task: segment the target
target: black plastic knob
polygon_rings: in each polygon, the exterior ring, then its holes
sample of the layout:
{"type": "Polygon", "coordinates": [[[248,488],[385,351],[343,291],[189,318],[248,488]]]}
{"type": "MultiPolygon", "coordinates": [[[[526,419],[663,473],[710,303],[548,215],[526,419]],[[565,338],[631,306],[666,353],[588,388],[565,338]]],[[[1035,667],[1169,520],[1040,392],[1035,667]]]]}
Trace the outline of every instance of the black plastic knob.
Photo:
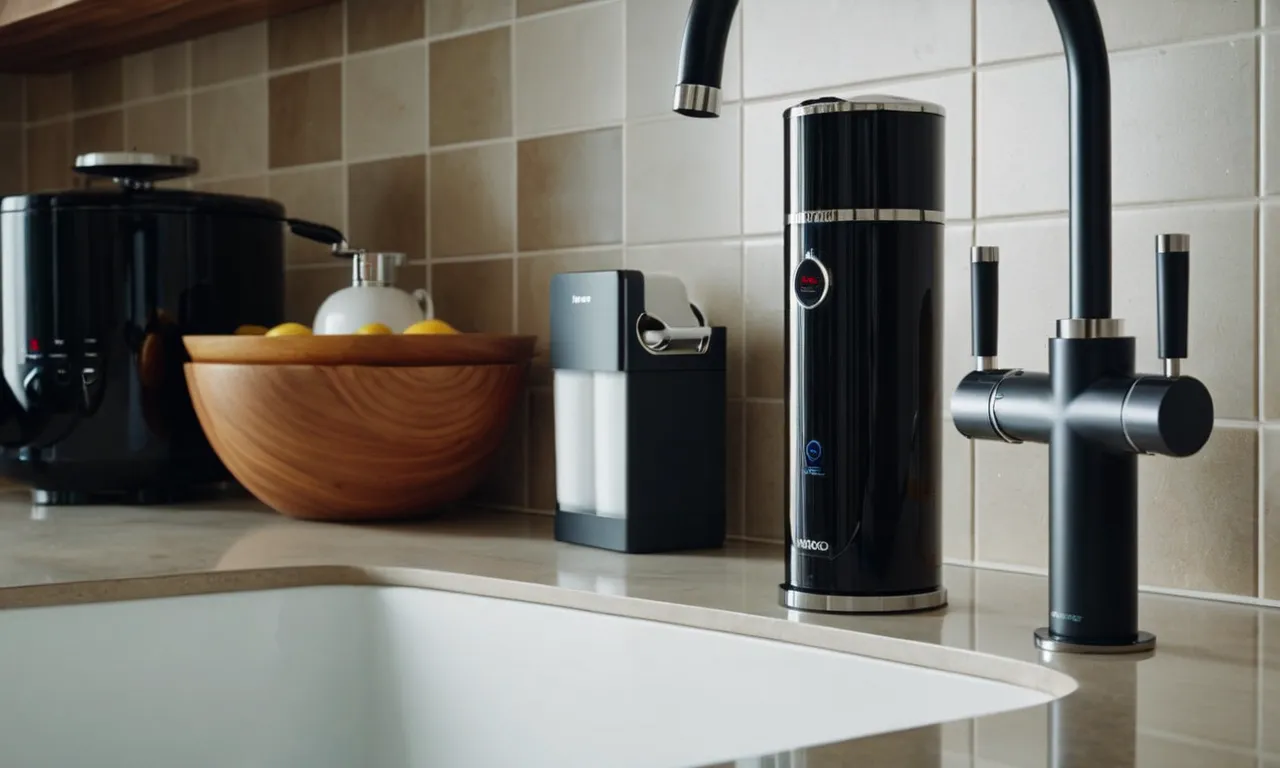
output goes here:
{"type": "Polygon", "coordinates": [[[1157,292],[1158,356],[1165,360],[1186,358],[1188,353],[1189,301],[1189,234],[1165,234],[1157,236],[1156,261],[1157,292]]]}
{"type": "Polygon", "coordinates": [[[972,325],[972,355],[976,358],[994,358],[997,354],[999,296],[998,270],[999,266],[999,249],[993,246],[974,246],[971,250],[971,303],[972,325]]]}
{"type": "Polygon", "coordinates": [[[1143,453],[1182,457],[1194,454],[1204,446],[1213,431],[1214,411],[1212,397],[1202,382],[1192,377],[1169,378],[1154,376],[1138,379],[1123,402],[1121,416],[1124,436],[1133,448],[1143,453]]]}

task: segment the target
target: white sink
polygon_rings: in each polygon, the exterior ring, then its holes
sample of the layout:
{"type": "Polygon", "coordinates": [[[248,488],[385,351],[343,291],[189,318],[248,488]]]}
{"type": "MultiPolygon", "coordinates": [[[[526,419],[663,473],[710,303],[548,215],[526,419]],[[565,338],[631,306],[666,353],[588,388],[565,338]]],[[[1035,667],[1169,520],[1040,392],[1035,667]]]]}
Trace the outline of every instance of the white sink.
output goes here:
{"type": "Polygon", "coordinates": [[[423,766],[694,766],[1041,704],[1055,695],[982,678],[747,636],[521,601],[411,587],[319,586],[78,605],[0,610],[0,766],[156,766],[404,768],[423,766]]]}

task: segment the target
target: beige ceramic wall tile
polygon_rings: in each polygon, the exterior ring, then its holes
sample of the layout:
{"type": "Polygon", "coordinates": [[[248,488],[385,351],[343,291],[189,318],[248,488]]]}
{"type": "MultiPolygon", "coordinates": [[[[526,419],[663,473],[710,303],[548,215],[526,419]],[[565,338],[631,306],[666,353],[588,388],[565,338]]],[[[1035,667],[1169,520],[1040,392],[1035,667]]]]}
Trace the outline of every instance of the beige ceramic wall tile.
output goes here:
{"type": "Polygon", "coordinates": [[[592,3],[571,11],[519,22],[515,27],[515,130],[519,137],[566,129],[589,127],[621,120],[625,111],[623,4],[619,2],[592,3]]]}
{"type": "Polygon", "coordinates": [[[0,123],[22,123],[25,118],[25,78],[20,75],[2,74],[0,78],[0,123]]]}
{"type": "MultiPolygon", "coordinates": [[[[1114,57],[1112,68],[1113,114],[1113,200],[1117,203],[1150,202],[1248,196],[1254,195],[1255,91],[1255,49],[1251,40],[1188,46],[1114,57]],[[1194,102],[1203,108],[1190,113],[1179,105],[1194,102]]],[[[987,216],[1065,210],[1068,192],[1067,99],[1065,66],[1058,59],[981,71],[978,76],[978,216],[987,216]]]]}
{"type": "Polygon", "coordinates": [[[1029,444],[1015,445],[978,440],[974,445],[974,556],[976,561],[1046,568],[1048,560],[1047,506],[1048,496],[1048,455],[1046,446],[1029,444]]]}
{"type": "Polygon", "coordinates": [[[310,326],[321,303],[333,292],[350,286],[351,271],[349,267],[336,266],[331,268],[311,269],[291,269],[286,272],[285,289],[285,316],[287,320],[304,324],[310,326]]]}
{"type": "Polygon", "coordinates": [[[342,159],[342,68],[339,63],[272,77],[269,82],[269,163],[272,168],[319,163],[342,159]]]}
{"type": "Polygon", "coordinates": [[[627,254],[627,267],[639,271],[674,275],[682,280],[692,303],[698,306],[712,325],[725,327],[728,340],[726,386],[728,398],[740,398],[743,394],[743,351],[744,347],[742,279],[742,247],[737,243],[698,243],[683,245],[629,248],[627,254]]]}
{"type": "Polygon", "coordinates": [[[1266,764],[1266,768],[1273,768],[1280,763],[1280,670],[1276,670],[1276,660],[1280,658],[1280,613],[1273,611],[1265,611],[1260,616],[1263,641],[1262,692],[1261,722],[1263,729],[1259,739],[1263,750],[1270,758],[1271,762],[1266,764]]]}
{"type": "Polygon", "coordinates": [[[189,43],[183,42],[128,56],[123,59],[123,93],[125,101],[162,95],[186,89],[190,82],[189,43]]]}
{"type": "Polygon", "coordinates": [[[412,261],[425,259],[426,221],[427,161],[426,156],[418,155],[350,165],[348,169],[348,238],[354,246],[372,251],[403,252],[412,261]]]}
{"type": "Polygon", "coordinates": [[[431,290],[437,316],[466,332],[511,333],[514,327],[513,306],[514,260],[510,257],[497,259],[433,264],[432,269],[431,290]]]}
{"type": "Polygon", "coordinates": [[[745,527],[744,488],[745,484],[745,463],[746,451],[744,402],[737,400],[731,400],[726,404],[725,468],[726,490],[726,537],[739,538],[744,535],[745,527]]]}
{"type": "Polygon", "coordinates": [[[93,152],[116,151],[124,149],[124,116],[121,110],[98,113],[76,118],[72,124],[72,157],[93,152]]]}
{"type": "Polygon", "coordinates": [[[692,119],[676,116],[629,126],[626,145],[627,189],[627,240],[632,243],[661,242],[736,235],[740,232],[741,156],[739,146],[740,108],[736,105],[728,105],[718,120],[692,119]]]}
{"type": "Polygon", "coordinates": [[[25,94],[26,100],[26,121],[41,121],[69,114],[72,110],[72,81],[70,72],[51,75],[33,75],[26,78],[25,94]]]}
{"type": "Polygon", "coordinates": [[[32,192],[50,191],[67,189],[72,186],[71,157],[71,121],[64,120],[29,128],[26,132],[27,166],[27,188],[32,192]]]}
{"type": "Polygon", "coordinates": [[[391,45],[425,37],[425,0],[356,0],[347,4],[347,51],[356,52],[391,45]]]}
{"type": "MultiPolygon", "coordinates": [[[[775,101],[748,104],[744,108],[743,158],[744,230],[749,234],[782,231],[784,177],[783,112],[801,99],[789,96],[775,101]]],[[[945,213],[949,219],[966,219],[972,217],[973,147],[973,76],[967,74],[903,81],[874,88],[875,92],[922,100],[942,105],[947,112],[945,120],[945,213]]],[[[867,93],[866,89],[836,93],[845,98],[867,93]]]]}
{"type": "Polygon", "coordinates": [[[191,108],[193,141],[192,150],[201,163],[203,177],[260,174],[267,170],[268,152],[268,109],[267,82],[263,80],[250,80],[219,88],[197,92],[191,95],[191,108]]]}
{"type": "Polygon", "coordinates": [[[189,152],[188,139],[188,95],[179,95],[155,101],[149,101],[133,105],[126,109],[126,145],[129,149],[146,152],[184,154],[189,152]]]}
{"type": "MultiPolygon", "coordinates": [[[[1196,38],[1244,32],[1253,29],[1256,19],[1256,4],[1235,0],[1101,0],[1097,5],[1108,47],[1113,50],[1150,46],[1196,38]]],[[[1060,53],[1062,44],[1049,4],[1011,0],[976,0],[978,63],[1060,53]]]]}
{"type": "Polygon", "coordinates": [[[420,153],[426,150],[426,53],[424,47],[416,45],[350,59],[345,63],[347,160],[420,153]]]}
{"type": "Polygon", "coordinates": [[[746,401],[745,406],[745,467],[746,479],[744,501],[745,537],[780,542],[784,535],[783,522],[786,512],[786,435],[785,410],[782,402],[762,401],[746,401]]]}
{"type": "MultiPolygon", "coordinates": [[[[1263,552],[1265,581],[1263,585],[1263,597],[1274,600],[1280,599],[1280,427],[1270,427],[1263,431],[1265,437],[1262,456],[1263,486],[1265,497],[1265,507],[1263,552]]],[[[1280,725],[1275,732],[1275,743],[1280,746],[1280,725]]],[[[1280,655],[1280,638],[1277,638],[1277,654],[1280,655]]],[[[1280,672],[1276,681],[1280,683],[1280,672]]],[[[1280,693],[1280,684],[1276,692],[1280,693]]],[[[1280,698],[1276,702],[1280,707],[1280,698]]]]}
{"type": "Polygon", "coordinates": [[[512,135],[511,58],[511,31],[510,26],[432,43],[430,47],[430,138],[433,146],[503,137],[512,135]]]}
{"type": "Polygon", "coordinates": [[[552,389],[540,387],[530,391],[530,417],[528,453],[528,477],[529,481],[528,506],[532,509],[547,512],[554,512],[557,502],[557,490],[555,444],[554,398],[552,389]]]}
{"type": "Polygon", "coordinates": [[[433,0],[429,4],[429,26],[432,35],[444,35],[498,23],[511,19],[514,15],[515,0],[433,0]]]}
{"type": "Polygon", "coordinates": [[[121,102],[123,98],[122,62],[118,57],[103,62],[92,64],[76,70],[72,74],[72,98],[73,108],[77,111],[84,111],[112,106],[121,102]]]}
{"type": "MultiPolygon", "coordinates": [[[[269,195],[285,207],[287,215],[334,226],[345,232],[346,226],[343,203],[346,172],[341,166],[272,173],[269,182],[269,195]]],[[[285,235],[286,259],[289,264],[315,263],[320,264],[337,263],[327,246],[300,237],[285,235]]]]}
{"type": "Polygon", "coordinates": [[[940,503],[942,519],[942,553],[945,558],[962,561],[972,560],[974,556],[973,543],[972,471],[973,467],[972,443],[957,431],[949,415],[943,413],[940,426],[942,466],[941,470],[940,503]]]}
{"type": "MultiPolygon", "coordinates": [[[[671,113],[675,78],[675,69],[681,47],[683,26],[690,7],[689,0],[644,0],[626,3],[627,101],[627,118],[632,118],[671,113]]],[[[741,13],[737,13],[730,31],[725,56],[721,89],[724,102],[741,99],[741,13]]]]}
{"type": "Polygon", "coordinates": [[[0,195],[20,194],[25,188],[25,173],[24,130],[21,125],[0,125],[0,195]]]}
{"type": "Polygon", "coordinates": [[[517,0],[517,12],[519,16],[524,16],[567,7],[589,1],[590,0],[517,0]]]}
{"type": "Polygon", "coordinates": [[[482,254],[508,253],[514,250],[515,204],[515,146],[514,142],[433,154],[430,197],[432,258],[482,254]]]}
{"type": "Polygon", "coordinates": [[[518,238],[520,251],[539,250],[619,242],[622,238],[622,130],[614,128],[521,141],[518,146],[518,238]]]}
{"type": "MultiPolygon", "coordinates": [[[[1217,416],[1229,418],[1254,418],[1256,413],[1256,325],[1255,223],[1252,205],[1118,211],[1114,218],[1113,279],[1113,313],[1126,321],[1126,332],[1137,337],[1137,369],[1159,371],[1156,355],[1154,237],[1162,232],[1190,232],[1192,239],[1189,358],[1183,370],[1204,380],[1214,396],[1217,416]]],[[[1065,219],[1054,219],[978,225],[977,243],[1001,246],[1000,351],[1003,364],[1047,371],[1047,342],[1056,319],[1067,315],[1067,286],[1062,277],[1068,264],[1068,233],[1065,219]]],[[[948,341],[955,350],[955,337],[948,341]]]]}
{"type": "Polygon", "coordinates": [[[267,71],[267,26],[265,21],[213,34],[192,41],[192,85],[199,87],[245,77],[267,71]]]}
{"type": "Polygon", "coordinates": [[[502,443],[493,459],[488,475],[480,484],[474,496],[475,500],[487,504],[520,508],[528,508],[528,466],[526,452],[531,414],[530,398],[535,394],[527,391],[521,393],[502,443]]]}
{"type": "Polygon", "coordinates": [[[743,281],[743,302],[745,309],[745,393],[746,397],[778,399],[784,397],[786,364],[784,341],[785,326],[786,262],[782,241],[774,240],[763,242],[748,242],[744,248],[743,281]]]}
{"type": "Polygon", "coordinates": [[[908,11],[896,3],[848,2],[796,2],[792,0],[754,0],[743,4],[744,22],[744,94],[750,98],[826,87],[848,83],[898,77],[970,65],[971,8],[968,4],[951,0],[915,0],[908,11]]]}
{"type": "MultiPolygon", "coordinates": [[[[951,395],[960,381],[973,367],[971,339],[970,268],[970,254],[974,233],[973,227],[950,224],[945,227],[942,271],[943,295],[942,359],[941,386],[943,412],[949,412],[951,395]]],[[[1039,366],[1037,361],[1027,360],[1027,367],[1039,366]]],[[[1007,333],[1007,329],[1001,329],[1001,333],[1007,333]]]]}
{"type": "Polygon", "coordinates": [[[193,182],[193,188],[197,190],[217,194],[236,195],[254,197],[267,197],[269,188],[269,182],[266,176],[249,177],[209,182],[193,182]]]}
{"type": "Polygon", "coordinates": [[[1268,200],[1263,205],[1261,211],[1261,248],[1260,261],[1264,280],[1262,304],[1260,309],[1262,352],[1264,364],[1262,383],[1262,408],[1266,419],[1280,418],[1280,201],[1268,200]]]}
{"type": "Polygon", "coordinates": [[[343,3],[338,0],[283,16],[273,18],[268,21],[268,64],[271,69],[296,66],[312,62],[341,56],[343,52],[343,3]]]}
{"type": "Polygon", "coordinates": [[[518,272],[516,301],[518,309],[517,333],[537,336],[535,357],[530,378],[537,384],[550,384],[549,356],[550,336],[550,283],[553,275],[563,272],[590,271],[621,269],[623,265],[622,251],[617,249],[597,251],[577,251],[566,253],[546,253],[520,258],[517,263],[518,272]]]}
{"type": "MultiPolygon", "coordinates": [[[[1264,70],[1263,81],[1264,86],[1261,105],[1264,126],[1271,127],[1280,124],[1280,34],[1272,33],[1261,37],[1264,70]]],[[[1263,139],[1263,173],[1262,186],[1265,194],[1280,194],[1280,142],[1274,130],[1266,130],[1263,139]]]]}

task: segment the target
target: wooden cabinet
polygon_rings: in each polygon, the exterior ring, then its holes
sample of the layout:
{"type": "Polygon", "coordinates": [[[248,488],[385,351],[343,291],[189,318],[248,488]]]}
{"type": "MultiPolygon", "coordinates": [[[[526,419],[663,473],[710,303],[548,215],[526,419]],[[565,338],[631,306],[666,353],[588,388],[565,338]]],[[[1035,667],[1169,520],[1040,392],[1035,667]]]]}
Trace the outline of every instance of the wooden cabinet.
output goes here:
{"type": "Polygon", "coordinates": [[[0,0],[0,72],[24,73],[60,71],[86,63],[199,36],[322,4],[330,0],[0,0]]]}

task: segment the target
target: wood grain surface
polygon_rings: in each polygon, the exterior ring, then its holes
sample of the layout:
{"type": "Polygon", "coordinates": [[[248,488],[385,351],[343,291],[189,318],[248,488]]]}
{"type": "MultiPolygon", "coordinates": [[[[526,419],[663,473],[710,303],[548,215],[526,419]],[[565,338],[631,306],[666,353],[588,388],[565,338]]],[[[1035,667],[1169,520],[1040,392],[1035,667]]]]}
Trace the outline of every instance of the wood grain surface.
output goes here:
{"type": "Polygon", "coordinates": [[[429,335],[335,335],[274,337],[221,335],[184,337],[184,343],[193,362],[203,363],[330,365],[421,366],[524,363],[532,357],[536,337],[468,333],[429,335]]]}
{"type": "Polygon", "coordinates": [[[87,63],[228,29],[321,4],[331,0],[0,0],[0,72],[56,72],[87,63]]]}
{"type": "Polygon", "coordinates": [[[401,367],[282,365],[278,366],[187,363],[186,375],[196,413],[213,447],[234,477],[261,501],[285,515],[302,519],[353,522],[411,518],[466,496],[482,478],[504,436],[526,377],[527,364],[463,366],[401,367]]]}

